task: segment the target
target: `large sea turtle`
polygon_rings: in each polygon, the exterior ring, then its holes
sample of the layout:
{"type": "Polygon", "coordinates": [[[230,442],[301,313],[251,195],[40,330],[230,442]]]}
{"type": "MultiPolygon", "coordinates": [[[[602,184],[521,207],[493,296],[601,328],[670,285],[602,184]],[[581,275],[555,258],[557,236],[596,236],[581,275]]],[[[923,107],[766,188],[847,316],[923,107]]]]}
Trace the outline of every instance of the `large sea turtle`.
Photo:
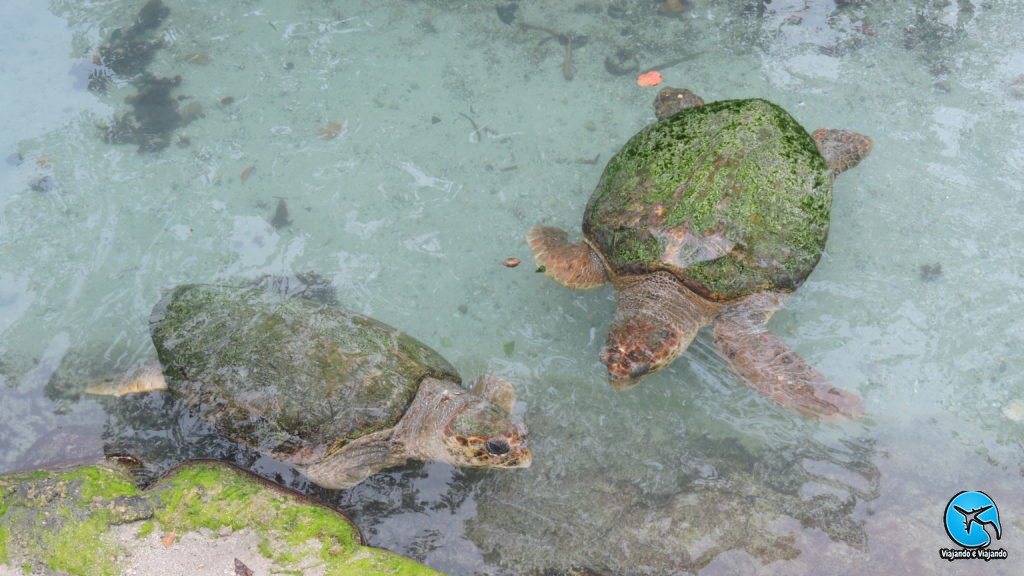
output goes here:
{"type": "Polygon", "coordinates": [[[826,379],[765,326],[789,293],[801,285],[818,261],[827,237],[833,177],[864,159],[873,144],[869,137],[843,130],[821,129],[809,135],[784,109],[763,99],[726,100],[706,104],[690,91],[665,87],[654,102],[659,121],[638,132],[611,158],[583,213],[583,240],[571,245],[564,230],[543,226],[532,228],[527,238],[538,265],[561,285],[585,290],[612,282],[619,302],[601,356],[614,387],[627,388],[669,364],[687,348],[702,325],[714,323],[713,341],[723,357],[748,384],[789,409],[830,422],[858,416],[863,410],[859,396],[831,386],[826,379]]]}
{"type": "Polygon", "coordinates": [[[159,359],[120,379],[88,388],[91,393],[117,395],[168,388],[222,435],[296,467],[317,485],[338,489],[349,488],[379,470],[411,460],[441,460],[460,466],[503,468],[527,467],[532,463],[525,424],[511,417],[515,392],[510,383],[493,376],[481,376],[470,389],[462,387],[457,371],[431,348],[390,326],[335,306],[256,287],[185,285],[171,289],[153,309],[149,326],[159,359]]]}

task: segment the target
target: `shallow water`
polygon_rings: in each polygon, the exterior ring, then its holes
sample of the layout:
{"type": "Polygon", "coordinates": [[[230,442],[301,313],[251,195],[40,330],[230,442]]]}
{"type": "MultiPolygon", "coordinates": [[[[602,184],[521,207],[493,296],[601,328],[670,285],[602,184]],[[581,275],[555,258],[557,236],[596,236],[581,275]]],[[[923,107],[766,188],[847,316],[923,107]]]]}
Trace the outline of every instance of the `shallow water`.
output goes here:
{"type": "MultiPolygon", "coordinates": [[[[620,574],[814,574],[825,564],[836,574],[1009,572],[1024,553],[1024,425],[1003,413],[1024,397],[1021,318],[1024,144],[1024,5],[1008,0],[689,2],[681,16],[661,16],[656,2],[626,0],[520,5],[507,25],[491,3],[387,1],[376,3],[310,2],[296,8],[264,0],[206,5],[166,0],[169,14],[152,29],[137,30],[138,46],[152,45],[152,60],[125,63],[181,83],[140,99],[128,72],[109,77],[105,92],[88,90],[93,59],[120,28],[122,41],[144,3],[119,0],[0,4],[3,90],[0,104],[0,274],[0,471],[99,453],[130,436],[178,455],[224,455],[200,425],[158,396],[113,402],[80,394],[94,378],[131,367],[153,354],[145,321],[163,286],[316,270],[335,285],[345,306],[400,327],[438,349],[469,379],[486,370],[515,383],[534,447],[534,467],[512,472],[462,471],[434,463],[378,475],[348,493],[313,492],[349,511],[372,543],[413,556],[449,574],[526,573],[582,564],[620,574]],[[828,253],[770,326],[838,385],[860,393],[868,414],[853,424],[821,425],[784,412],[734,380],[703,334],[673,366],[624,394],[609,389],[597,356],[615,305],[611,288],[574,293],[535,273],[523,235],[535,223],[578,230],[581,211],[609,156],[652,118],[653,89],[636,86],[635,73],[660,64],[666,84],[690,88],[709,100],[761,95],[785,107],[806,127],[845,127],[874,137],[873,155],[837,181],[828,253]],[[1009,561],[946,563],[937,550],[952,545],[940,521],[947,501],[960,490],[984,490],[998,503],[1009,561]],[[104,141],[113,120],[134,109],[152,120],[150,133],[127,144],[104,141]],[[541,25],[575,37],[567,80],[564,48],[551,34],[521,24],[541,25]],[[605,66],[610,57],[637,69],[616,77],[605,66]],[[283,197],[291,224],[271,224],[283,197]],[[182,116],[163,126],[160,115],[175,109],[182,116]],[[510,255],[524,260],[516,269],[500,265],[510,255]]],[[[253,455],[234,451],[229,457],[301,487],[302,480],[253,455]]]]}

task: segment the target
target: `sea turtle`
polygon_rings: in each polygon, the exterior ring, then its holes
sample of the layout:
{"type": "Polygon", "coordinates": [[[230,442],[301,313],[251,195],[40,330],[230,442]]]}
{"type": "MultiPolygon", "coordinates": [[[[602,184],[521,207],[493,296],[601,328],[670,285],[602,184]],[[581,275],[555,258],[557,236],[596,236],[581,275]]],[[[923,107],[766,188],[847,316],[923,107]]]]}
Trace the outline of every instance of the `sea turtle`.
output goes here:
{"type": "Polygon", "coordinates": [[[497,377],[482,375],[471,388],[464,388],[456,370],[435,351],[415,339],[376,320],[335,306],[252,286],[192,285],[181,285],[169,291],[154,308],[148,324],[159,359],[120,379],[89,387],[88,393],[116,395],[168,388],[222,436],[294,466],[320,487],[347,489],[379,470],[411,460],[440,460],[462,466],[501,468],[527,467],[532,463],[525,424],[510,417],[516,392],[509,383],[497,377]]]}
{"type": "Polygon", "coordinates": [[[765,326],[789,293],[801,285],[818,261],[827,237],[833,177],[863,160],[873,146],[871,138],[845,130],[821,129],[810,135],[783,109],[763,99],[726,100],[706,104],[689,90],[664,88],[654,103],[659,121],[638,132],[611,158],[583,213],[583,240],[571,245],[563,229],[535,226],[526,237],[539,267],[562,286],[585,290],[612,282],[619,302],[601,356],[613,386],[621,390],[668,365],[689,346],[701,325],[714,323],[713,341],[723,357],[748,384],[789,409],[827,421],[854,418],[864,411],[859,396],[831,386],[826,379],[765,326]]]}

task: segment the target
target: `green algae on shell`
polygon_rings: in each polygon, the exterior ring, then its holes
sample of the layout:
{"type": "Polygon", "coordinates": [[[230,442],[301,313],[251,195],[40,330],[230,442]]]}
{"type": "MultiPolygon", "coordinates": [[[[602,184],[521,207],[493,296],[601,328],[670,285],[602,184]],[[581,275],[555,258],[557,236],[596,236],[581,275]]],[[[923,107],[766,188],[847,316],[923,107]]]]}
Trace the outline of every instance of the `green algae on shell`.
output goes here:
{"type": "Polygon", "coordinates": [[[813,139],[785,110],[763,99],[718,101],[683,110],[640,131],[610,160],[585,210],[583,228],[586,236],[614,270],[636,274],[662,269],[671,271],[697,293],[714,300],[728,300],[759,291],[791,291],[800,285],[817,263],[827,238],[831,200],[831,174],[813,139]]]}
{"type": "Polygon", "coordinates": [[[416,394],[421,380],[428,377],[459,383],[458,373],[446,360],[430,348],[402,332],[373,319],[333,306],[325,306],[300,298],[288,298],[257,288],[197,285],[183,285],[172,290],[156,306],[150,321],[152,336],[170,388],[199,410],[200,416],[227,437],[294,464],[307,464],[343,446],[346,442],[396,425],[416,394]]]}
{"type": "Polygon", "coordinates": [[[313,562],[329,575],[434,575],[438,573],[418,563],[388,551],[363,546],[359,532],[343,515],[279,486],[221,462],[187,462],[144,491],[137,488],[127,473],[104,464],[70,469],[0,475],[0,564],[28,569],[32,573],[55,571],[84,576],[121,574],[123,561],[134,548],[140,548],[147,534],[174,532],[180,536],[206,528],[209,539],[219,532],[249,530],[259,538],[259,551],[233,551],[266,556],[278,571],[298,571],[313,562]],[[125,543],[112,534],[118,525],[128,525],[136,538],[125,543]]]}

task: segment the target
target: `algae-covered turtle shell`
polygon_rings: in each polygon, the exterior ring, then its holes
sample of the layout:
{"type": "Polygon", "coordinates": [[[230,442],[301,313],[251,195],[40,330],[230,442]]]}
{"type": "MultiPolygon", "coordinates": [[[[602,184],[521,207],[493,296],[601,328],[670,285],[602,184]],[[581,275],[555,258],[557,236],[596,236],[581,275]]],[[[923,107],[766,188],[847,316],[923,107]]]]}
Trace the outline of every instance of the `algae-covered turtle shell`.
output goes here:
{"type": "Polygon", "coordinates": [[[715,102],[687,108],[652,125],[633,136],[609,162],[587,206],[583,222],[584,234],[603,256],[609,267],[622,273],[636,274],[668,270],[695,292],[714,301],[730,300],[760,291],[790,292],[800,285],[816,265],[826,242],[831,202],[832,175],[814,140],[785,110],[761,98],[715,102]]]}
{"type": "Polygon", "coordinates": [[[223,435],[295,464],[309,463],[348,441],[394,426],[402,417],[425,377],[457,383],[461,381],[455,369],[432,349],[400,331],[375,320],[335,306],[323,306],[302,298],[283,298],[273,292],[254,288],[196,285],[182,285],[170,291],[153,310],[149,325],[169,389],[179,394],[223,435]]]}
{"type": "Polygon", "coordinates": [[[504,469],[528,467],[532,460],[526,425],[514,416],[515,388],[500,377],[482,375],[466,388],[454,368],[429,347],[396,329],[332,304],[290,294],[291,282],[262,279],[249,287],[186,285],[170,290],[153,309],[149,330],[159,357],[131,372],[86,388],[86,393],[116,396],[170,390],[189,410],[227,439],[250,446],[263,454],[288,463],[314,483],[326,488],[347,489],[381,470],[412,460],[445,462],[460,466],[504,469]]]}

